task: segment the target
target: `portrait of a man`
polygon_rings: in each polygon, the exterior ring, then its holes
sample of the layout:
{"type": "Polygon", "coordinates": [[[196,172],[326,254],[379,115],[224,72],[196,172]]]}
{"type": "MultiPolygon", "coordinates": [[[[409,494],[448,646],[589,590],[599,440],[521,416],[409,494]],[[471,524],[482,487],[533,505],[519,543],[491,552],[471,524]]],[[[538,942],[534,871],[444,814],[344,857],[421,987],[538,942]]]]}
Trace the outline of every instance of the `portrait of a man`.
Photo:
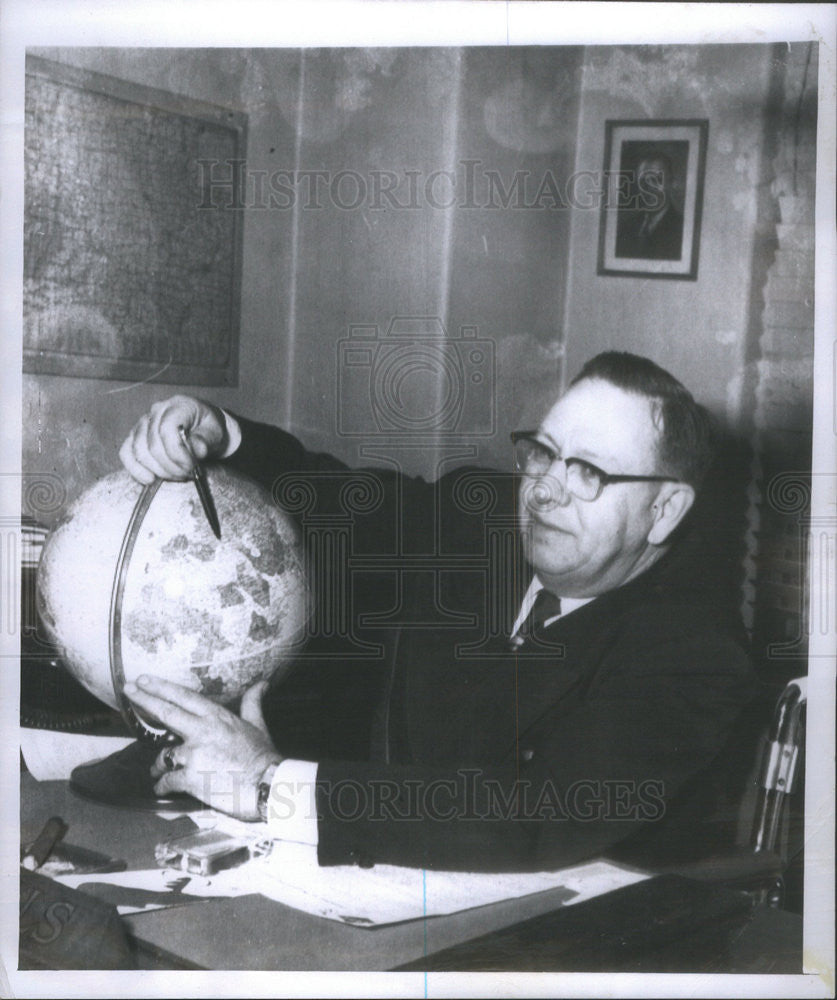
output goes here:
{"type": "Polygon", "coordinates": [[[672,159],[666,152],[652,151],[640,160],[635,171],[635,194],[626,207],[620,209],[617,223],[616,256],[658,260],[680,260],[683,253],[683,214],[675,199],[676,176],[672,159]]]}

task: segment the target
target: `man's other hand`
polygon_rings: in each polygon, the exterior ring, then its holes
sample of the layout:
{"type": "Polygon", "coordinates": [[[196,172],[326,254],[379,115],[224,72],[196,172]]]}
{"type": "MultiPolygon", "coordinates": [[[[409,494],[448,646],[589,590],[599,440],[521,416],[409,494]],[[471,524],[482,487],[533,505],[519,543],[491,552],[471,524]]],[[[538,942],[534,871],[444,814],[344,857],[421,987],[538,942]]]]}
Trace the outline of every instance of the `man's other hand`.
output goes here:
{"type": "Polygon", "coordinates": [[[152,483],[157,478],[168,480],[185,480],[192,471],[192,460],[182,439],[180,429],[184,430],[198,460],[228,457],[240,443],[240,431],[236,421],[213,404],[189,396],[177,395],[166,400],[153,404],[149,412],[139,420],[120,448],[119,456],[124,466],[134,479],[145,485],[152,483]]]}
{"type": "Polygon", "coordinates": [[[155,793],[162,796],[183,791],[219,810],[244,820],[258,820],[257,795],[258,784],[268,767],[280,762],[282,758],[273,745],[262,716],[261,701],[267,682],[261,682],[248,689],[242,700],[240,717],[196,692],[158,677],[143,675],[133,684],[125,684],[125,693],[136,706],[155,718],[183,741],[181,745],[166,747],[157,757],[150,773],[156,780],[155,793]]]}

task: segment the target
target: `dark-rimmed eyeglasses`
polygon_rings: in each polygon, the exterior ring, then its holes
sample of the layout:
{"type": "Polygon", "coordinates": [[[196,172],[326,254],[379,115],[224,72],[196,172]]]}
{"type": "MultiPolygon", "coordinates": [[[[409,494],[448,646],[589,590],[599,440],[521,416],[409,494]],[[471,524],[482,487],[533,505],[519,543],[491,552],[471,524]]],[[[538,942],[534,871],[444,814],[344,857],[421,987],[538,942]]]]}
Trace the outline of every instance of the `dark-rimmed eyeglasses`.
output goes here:
{"type": "Polygon", "coordinates": [[[574,457],[563,458],[554,450],[537,437],[537,430],[513,431],[510,437],[514,446],[515,470],[524,475],[534,477],[544,476],[556,462],[561,462],[566,470],[564,486],[566,490],[582,501],[591,502],[597,500],[604,487],[612,483],[635,482],[679,482],[676,478],[667,476],[610,474],[585,460],[574,457]]]}

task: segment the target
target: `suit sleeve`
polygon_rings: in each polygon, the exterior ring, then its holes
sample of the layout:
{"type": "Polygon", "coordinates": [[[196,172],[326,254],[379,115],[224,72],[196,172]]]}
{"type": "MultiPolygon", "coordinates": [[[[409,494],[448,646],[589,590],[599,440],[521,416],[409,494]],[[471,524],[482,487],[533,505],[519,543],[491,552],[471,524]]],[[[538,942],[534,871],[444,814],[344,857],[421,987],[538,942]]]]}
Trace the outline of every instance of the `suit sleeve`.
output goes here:
{"type": "MultiPolygon", "coordinates": [[[[663,822],[670,804],[686,782],[714,759],[752,692],[751,673],[742,649],[711,615],[698,614],[688,601],[679,606],[646,607],[608,627],[611,633],[596,661],[570,695],[545,696],[536,716],[521,722],[509,691],[498,693],[498,712],[507,714],[505,731],[518,734],[513,749],[501,748],[478,759],[434,766],[321,759],[317,772],[318,854],[321,865],[389,863],[441,869],[502,871],[555,869],[599,854],[644,827],[663,822]]],[[[271,489],[283,473],[311,474],[326,504],[336,502],[341,475],[351,471],[334,457],[308,452],[293,436],[269,426],[242,420],[242,444],[229,462],[271,489]]],[[[411,540],[432,544],[435,530],[404,506],[413,502],[418,513],[432,500],[446,510],[452,505],[438,499],[437,486],[378,471],[385,500],[380,508],[355,518],[357,551],[391,553],[397,525],[389,520],[392,507],[410,526],[411,540]],[[409,481],[409,494],[396,492],[409,481]]],[[[466,552],[481,544],[484,513],[465,504],[449,530],[449,537],[466,552]]],[[[425,721],[430,730],[450,722],[443,714],[425,721]]],[[[465,721],[468,712],[459,714],[462,724],[481,726],[480,718],[465,721]]],[[[565,665],[557,663],[540,668],[561,671],[565,665]]]]}
{"type": "Polygon", "coordinates": [[[301,473],[336,472],[347,471],[348,467],[330,454],[308,452],[297,438],[287,432],[273,426],[257,422],[232,414],[240,425],[242,437],[240,445],[233,455],[225,460],[225,464],[237,469],[254,479],[271,492],[278,477],[286,473],[295,472],[301,473]]]}
{"type": "Polygon", "coordinates": [[[601,663],[591,687],[569,712],[547,705],[542,716],[521,734],[513,755],[498,764],[468,767],[388,767],[322,762],[318,772],[319,858],[321,864],[377,862],[457,870],[548,870],[600,855],[641,828],[665,821],[666,811],[686,781],[714,760],[753,689],[748,661],[739,647],[726,636],[694,626],[682,633],[676,614],[665,630],[653,622],[654,641],[643,637],[643,623],[637,620],[601,663]]]}

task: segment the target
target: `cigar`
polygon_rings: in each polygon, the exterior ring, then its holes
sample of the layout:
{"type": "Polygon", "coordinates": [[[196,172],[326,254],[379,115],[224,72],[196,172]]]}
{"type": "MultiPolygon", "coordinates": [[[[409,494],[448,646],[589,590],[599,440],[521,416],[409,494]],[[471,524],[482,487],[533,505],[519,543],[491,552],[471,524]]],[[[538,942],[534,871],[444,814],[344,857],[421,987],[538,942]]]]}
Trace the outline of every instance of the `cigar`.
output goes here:
{"type": "Polygon", "coordinates": [[[33,871],[40,867],[47,859],[55,846],[64,837],[69,827],[61,817],[53,816],[48,820],[35,840],[30,846],[22,859],[21,863],[24,868],[33,871]]]}

